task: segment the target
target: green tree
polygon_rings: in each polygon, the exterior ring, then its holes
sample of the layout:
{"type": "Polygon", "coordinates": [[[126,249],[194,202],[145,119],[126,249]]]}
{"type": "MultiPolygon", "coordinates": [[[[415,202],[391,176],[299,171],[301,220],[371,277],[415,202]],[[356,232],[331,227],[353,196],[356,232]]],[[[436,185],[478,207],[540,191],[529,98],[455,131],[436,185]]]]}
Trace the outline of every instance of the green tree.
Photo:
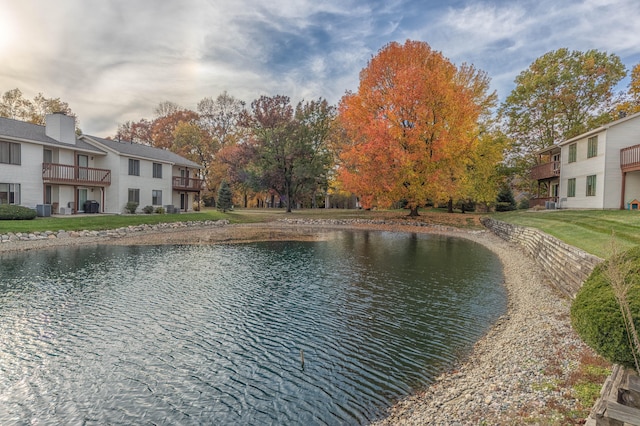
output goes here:
{"type": "Polygon", "coordinates": [[[511,211],[516,209],[516,204],[513,192],[510,186],[505,184],[502,187],[496,198],[496,211],[511,211]]]}
{"type": "Polygon", "coordinates": [[[562,48],[547,53],[534,61],[527,70],[520,73],[515,80],[516,86],[500,108],[500,114],[504,121],[506,134],[515,141],[512,152],[512,159],[519,160],[522,167],[528,169],[532,164],[535,152],[609,121],[615,86],[626,74],[625,67],[618,56],[595,50],[583,52],[562,48]]]}
{"type": "Polygon", "coordinates": [[[217,209],[222,211],[223,213],[232,208],[232,199],[233,195],[230,187],[227,182],[223,180],[220,185],[218,192],[217,209]]]}
{"type": "Polygon", "coordinates": [[[328,172],[331,166],[331,156],[328,152],[329,130],[335,116],[335,109],[322,99],[310,102],[300,102],[294,110],[287,96],[277,95],[272,97],[263,96],[251,103],[251,114],[246,114],[244,122],[250,129],[255,139],[255,158],[247,168],[255,177],[252,181],[257,182],[264,189],[274,191],[286,204],[289,213],[295,201],[300,201],[303,196],[322,187],[326,188],[328,172]]]}

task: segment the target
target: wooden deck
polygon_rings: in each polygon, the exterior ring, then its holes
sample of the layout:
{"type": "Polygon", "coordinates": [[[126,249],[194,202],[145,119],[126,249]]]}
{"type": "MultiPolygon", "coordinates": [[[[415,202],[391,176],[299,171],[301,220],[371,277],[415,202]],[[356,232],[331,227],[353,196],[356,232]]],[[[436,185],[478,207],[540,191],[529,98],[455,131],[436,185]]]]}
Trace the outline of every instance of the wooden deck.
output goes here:
{"type": "Polygon", "coordinates": [[[172,185],[174,190],[181,191],[193,192],[197,192],[201,191],[203,186],[204,180],[202,179],[195,178],[177,177],[173,177],[172,185]]]}
{"type": "Polygon", "coordinates": [[[72,185],[109,186],[111,183],[111,172],[110,170],[53,163],[43,163],[42,168],[42,175],[44,183],[72,185]]]}

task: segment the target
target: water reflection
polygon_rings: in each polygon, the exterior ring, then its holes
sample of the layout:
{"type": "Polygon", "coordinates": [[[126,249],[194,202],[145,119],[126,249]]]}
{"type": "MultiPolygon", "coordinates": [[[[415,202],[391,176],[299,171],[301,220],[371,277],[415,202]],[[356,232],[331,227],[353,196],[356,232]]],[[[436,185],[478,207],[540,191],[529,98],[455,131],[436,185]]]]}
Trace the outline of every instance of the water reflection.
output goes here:
{"type": "Polygon", "coordinates": [[[393,400],[429,382],[457,353],[469,347],[506,308],[498,260],[482,246],[463,240],[434,236],[369,232],[338,232],[327,242],[269,242],[230,246],[81,247],[0,256],[0,424],[47,423],[129,424],[141,422],[179,424],[306,424],[365,423],[379,415],[393,400]],[[304,370],[300,364],[300,349],[306,354],[304,370]]]}

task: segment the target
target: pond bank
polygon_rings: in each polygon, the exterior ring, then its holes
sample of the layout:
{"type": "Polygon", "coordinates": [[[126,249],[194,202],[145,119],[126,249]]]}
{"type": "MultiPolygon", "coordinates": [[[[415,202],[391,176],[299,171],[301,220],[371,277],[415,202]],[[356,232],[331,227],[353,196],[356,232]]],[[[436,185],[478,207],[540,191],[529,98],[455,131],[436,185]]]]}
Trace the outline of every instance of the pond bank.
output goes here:
{"type": "Polygon", "coordinates": [[[453,228],[405,222],[352,220],[333,221],[285,220],[277,222],[239,225],[228,225],[224,223],[134,230],[117,235],[91,235],[22,240],[0,243],[0,251],[16,251],[68,245],[93,244],[209,244],[281,239],[323,239],[323,230],[349,228],[442,234],[469,239],[485,246],[493,251],[501,259],[509,301],[508,311],[474,347],[470,355],[458,365],[438,377],[432,385],[400,401],[388,411],[388,416],[377,423],[381,425],[412,424],[465,425],[488,424],[566,424],[558,413],[576,410],[576,402],[567,383],[581,356],[587,349],[571,328],[569,318],[570,300],[555,292],[520,249],[487,231],[469,231],[453,228]]]}

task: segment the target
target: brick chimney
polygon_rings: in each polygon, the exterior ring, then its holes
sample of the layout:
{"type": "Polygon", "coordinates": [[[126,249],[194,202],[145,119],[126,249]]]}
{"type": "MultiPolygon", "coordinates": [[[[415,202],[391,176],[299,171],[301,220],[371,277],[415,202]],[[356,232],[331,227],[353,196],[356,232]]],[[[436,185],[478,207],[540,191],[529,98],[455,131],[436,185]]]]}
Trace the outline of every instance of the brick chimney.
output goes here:
{"type": "Polygon", "coordinates": [[[75,122],[75,118],[67,115],[61,112],[57,112],[55,113],[46,115],[45,120],[45,132],[46,136],[50,137],[60,142],[73,145],[76,145],[75,122]]]}

